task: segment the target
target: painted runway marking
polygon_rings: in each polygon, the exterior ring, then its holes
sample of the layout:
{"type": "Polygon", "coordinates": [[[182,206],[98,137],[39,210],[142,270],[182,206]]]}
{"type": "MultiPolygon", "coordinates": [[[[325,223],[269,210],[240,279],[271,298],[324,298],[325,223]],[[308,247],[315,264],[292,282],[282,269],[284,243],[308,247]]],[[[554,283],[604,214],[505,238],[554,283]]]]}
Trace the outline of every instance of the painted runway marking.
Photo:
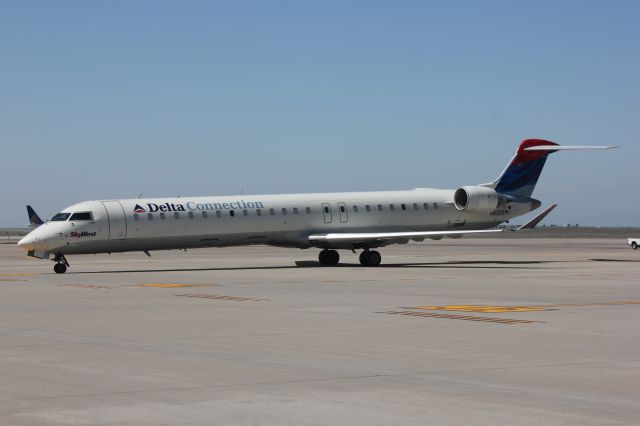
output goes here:
{"type": "Polygon", "coordinates": [[[508,306],[476,305],[451,305],[431,306],[427,305],[423,306],[408,307],[407,309],[416,309],[425,310],[446,311],[471,312],[494,313],[524,312],[545,311],[554,310],[554,308],[569,307],[591,307],[604,306],[627,305],[633,305],[640,304],[640,301],[615,301],[613,302],[600,302],[577,304],[560,304],[538,305],[508,306]]]}
{"type": "Polygon", "coordinates": [[[386,311],[385,314],[412,316],[433,318],[450,319],[484,322],[488,322],[506,324],[520,324],[543,323],[542,321],[523,320],[515,319],[469,316],[450,314],[446,314],[412,311],[386,311]]]}
{"type": "Polygon", "coordinates": [[[450,311],[471,312],[494,313],[520,312],[541,311],[549,310],[548,308],[536,306],[497,306],[475,305],[447,305],[443,306],[419,306],[411,307],[410,309],[432,310],[441,311],[450,311]]]}
{"type": "Polygon", "coordinates": [[[137,286],[141,287],[145,287],[168,288],[173,288],[194,287],[209,287],[213,285],[209,284],[194,284],[172,283],[142,283],[144,284],[138,284],[137,286]]]}
{"type": "Polygon", "coordinates": [[[73,287],[81,288],[94,289],[110,289],[113,287],[108,286],[98,285],[78,284],[58,284],[58,286],[73,287]]]}
{"type": "Polygon", "coordinates": [[[198,294],[186,293],[184,294],[176,294],[176,296],[185,297],[199,298],[219,300],[236,301],[269,301],[269,299],[262,299],[247,297],[234,296],[230,296],[210,294],[198,294]]]}

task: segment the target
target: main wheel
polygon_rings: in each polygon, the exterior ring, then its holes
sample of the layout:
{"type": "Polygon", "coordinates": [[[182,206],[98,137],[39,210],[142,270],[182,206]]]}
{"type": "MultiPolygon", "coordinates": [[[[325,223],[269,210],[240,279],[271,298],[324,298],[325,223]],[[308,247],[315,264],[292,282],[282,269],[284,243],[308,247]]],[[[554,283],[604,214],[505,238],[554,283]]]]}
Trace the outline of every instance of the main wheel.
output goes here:
{"type": "Polygon", "coordinates": [[[360,255],[359,259],[360,263],[364,266],[378,266],[381,262],[381,256],[379,252],[375,251],[363,251],[360,255]]]}
{"type": "Polygon", "coordinates": [[[322,250],[319,255],[319,262],[323,265],[330,266],[334,266],[338,264],[339,262],[339,255],[337,251],[333,250],[322,250]]]}
{"type": "Polygon", "coordinates": [[[632,249],[636,250],[638,247],[638,245],[634,240],[631,245],[632,249]]]}
{"type": "Polygon", "coordinates": [[[56,263],[54,267],[54,271],[59,274],[65,273],[67,268],[65,264],[61,263],[56,263]]]}
{"type": "Polygon", "coordinates": [[[377,251],[369,251],[368,256],[367,262],[368,266],[376,266],[380,265],[381,261],[381,256],[379,252],[377,251]]]}

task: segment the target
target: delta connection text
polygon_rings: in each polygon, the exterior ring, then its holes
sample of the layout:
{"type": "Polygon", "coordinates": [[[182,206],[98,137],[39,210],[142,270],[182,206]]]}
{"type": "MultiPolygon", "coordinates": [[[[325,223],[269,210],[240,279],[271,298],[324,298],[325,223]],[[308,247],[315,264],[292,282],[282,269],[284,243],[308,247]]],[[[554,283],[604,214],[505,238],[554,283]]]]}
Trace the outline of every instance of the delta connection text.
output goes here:
{"type": "Polygon", "coordinates": [[[243,200],[233,202],[213,203],[199,203],[190,201],[183,203],[164,203],[160,204],[152,203],[147,203],[147,212],[159,212],[193,211],[214,210],[248,209],[253,209],[264,208],[264,204],[258,201],[250,202],[246,202],[243,200]]]}

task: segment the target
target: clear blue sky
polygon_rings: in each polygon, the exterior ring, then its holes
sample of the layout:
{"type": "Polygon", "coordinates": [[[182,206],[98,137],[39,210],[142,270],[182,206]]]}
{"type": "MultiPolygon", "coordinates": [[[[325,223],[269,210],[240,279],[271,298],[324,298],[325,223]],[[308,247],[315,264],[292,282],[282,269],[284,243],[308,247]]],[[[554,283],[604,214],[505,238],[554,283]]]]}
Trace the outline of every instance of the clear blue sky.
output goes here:
{"type": "Polygon", "coordinates": [[[545,203],[561,203],[547,222],[604,225],[640,225],[640,194],[636,184],[640,170],[640,1],[438,1],[236,1],[2,1],[0,10],[0,173],[1,227],[26,225],[25,203],[30,203],[47,218],[67,205],[86,199],[170,196],[402,189],[417,187],[452,187],[489,181],[498,175],[522,138],[547,138],[563,144],[621,144],[617,151],[556,154],[550,159],[534,195],[545,203]]]}

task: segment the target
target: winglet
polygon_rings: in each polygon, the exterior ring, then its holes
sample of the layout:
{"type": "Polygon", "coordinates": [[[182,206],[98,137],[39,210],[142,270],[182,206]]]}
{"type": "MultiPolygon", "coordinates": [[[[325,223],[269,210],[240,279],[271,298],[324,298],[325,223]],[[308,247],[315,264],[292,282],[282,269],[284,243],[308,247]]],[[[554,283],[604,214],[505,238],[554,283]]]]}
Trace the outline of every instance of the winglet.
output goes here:
{"type": "Polygon", "coordinates": [[[549,213],[557,207],[557,204],[553,204],[535,217],[529,221],[517,228],[516,231],[518,231],[535,228],[549,213]]]}
{"type": "Polygon", "coordinates": [[[31,227],[35,228],[43,224],[44,223],[34,210],[30,205],[26,206],[30,223],[31,227]]]}

